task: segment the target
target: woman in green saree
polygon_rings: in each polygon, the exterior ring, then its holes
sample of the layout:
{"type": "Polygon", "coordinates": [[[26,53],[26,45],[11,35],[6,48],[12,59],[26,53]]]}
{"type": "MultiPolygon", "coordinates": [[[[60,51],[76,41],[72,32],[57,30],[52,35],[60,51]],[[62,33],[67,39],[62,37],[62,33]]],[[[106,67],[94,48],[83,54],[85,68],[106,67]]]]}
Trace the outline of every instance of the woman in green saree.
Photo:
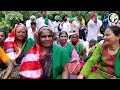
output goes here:
{"type": "Polygon", "coordinates": [[[59,34],[59,40],[57,41],[55,41],[52,43],[62,47],[66,50],[68,55],[69,55],[69,63],[71,61],[72,57],[72,52],[74,48],[74,46],[68,42],[67,43],[68,37],[68,35],[66,31],[61,31],[59,34]]]}
{"type": "Polygon", "coordinates": [[[80,42],[79,37],[77,33],[71,33],[69,37],[70,38],[70,42],[75,48],[77,52],[80,57],[80,58],[82,61],[84,57],[85,59],[86,53],[86,47],[81,43],[80,42]]]}
{"type": "MultiPolygon", "coordinates": [[[[70,72],[72,71],[70,70],[71,66],[67,65],[70,63],[71,65],[72,62],[76,62],[76,60],[80,62],[80,66],[81,64],[82,66],[82,62],[79,61],[81,61],[80,56],[79,58],[79,53],[82,51],[82,47],[84,46],[78,47],[78,48],[76,51],[76,47],[74,47],[71,43],[67,42],[68,38],[68,35],[66,31],[61,31],[59,34],[59,40],[54,42],[54,44],[55,44],[64,48],[67,52],[66,54],[68,54],[69,58],[69,62],[66,66],[65,64],[65,68],[64,68],[66,73],[65,76],[64,80],[65,79],[69,79],[67,78],[74,79],[76,78],[76,75],[72,75],[74,74],[70,72]],[[79,52],[78,54],[77,50],[79,50],[79,52]],[[69,71],[69,76],[68,74],[69,71]]],[[[76,63],[75,65],[77,65],[76,63]]],[[[72,67],[74,67],[73,65],[72,67]]]]}
{"type": "Polygon", "coordinates": [[[105,79],[120,78],[120,27],[116,26],[112,26],[108,27],[105,31],[103,39],[104,39],[104,43],[102,44],[98,44],[92,55],[88,60],[82,69],[78,77],[78,79],[84,79],[82,78],[91,79],[105,79]],[[99,64],[97,68],[96,72],[91,72],[92,67],[97,63],[97,62],[99,62],[99,64]]]}
{"type": "Polygon", "coordinates": [[[53,44],[54,36],[53,32],[48,26],[45,26],[41,27],[37,32],[36,30],[35,36],[36,44],[31,48],[30,49],[26,54],[22,60],[22,63],[20,67],[20,71],[19,73],[22,79],[60,79],[64,78],[65,74],[67,74],[68,73],[64,72],[64,67],[66,63],[67,63],[69,58],[68,59],[68,55],[67,55],[65,50],[61,47],[53,44]]]}

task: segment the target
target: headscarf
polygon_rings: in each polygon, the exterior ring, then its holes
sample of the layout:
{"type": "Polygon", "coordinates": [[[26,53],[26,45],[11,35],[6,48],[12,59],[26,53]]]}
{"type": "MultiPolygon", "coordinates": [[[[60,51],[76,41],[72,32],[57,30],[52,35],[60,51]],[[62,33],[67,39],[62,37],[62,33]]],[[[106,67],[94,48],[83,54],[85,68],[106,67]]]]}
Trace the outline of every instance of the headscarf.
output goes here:
{"type": "Polygon", "coordinates": [[[99,36],[103,37],[103,34],[97,34],[97,36],[99,36]]]}
{"type": "Polygon", "coordinates": [[[39,44],[39,38],[38,35],[39,37],[38,33],[42,31],[47,29],[48,30],[53,31],[47,26],[42,26],[40,29],[34,32],[34,37],[35,43],[39,44]]]}
{"type": "Polygon", "coordinates": [[[97,16],[97,17],[100,21],[102,19],[100,15],[97,16]]]}
{"type": "Polygon", "coordinates": [[[96,13],[92,13],[90,16],[90,20],[91,19],[98,16],[97,15],[96,13]]]}
{"type": "Polygon", "coordinates": [[[32,19],[32,18],[36,19],[37,18],[33,15],[29,18],[32,19]]]}
{"type": "Polygon", "coordinates": [[[55,18],[55,20],[60,20],[60,16],[56,15],[55,18]]]}
{"type": "Polygon", "coordinates": [[[36,39],[35,40],[37,41],[35,45],[30,49],[22,60],[22,63],[21,64],[19,73],[22,78],[25,79],[27,78],[32,79],[40,79],[41,78],[43,74],[43,70],[41,64],[40,63],[43,58],[42,57],[42,49],[41,45],[37,45],[39,44],[38,40],[39,42],[38,37],[38,33],[46,29],[51,30],[48,26],[44,26],[42,27],[37,31],[35,33],[36,38],[35,36],[36,39]]]}
{"type": "MultiPolygon", "coordinates": [[[[71,36],[75,34],[79,37],[79,35],[77,34],[79,33],[70,33],[69,35],[70,43],[72,43],[71,38],[71,36]]],[[[75,46],[76,47],[80,42],[79,38],[78,39],[78,40],[75,46]]]]}
{"type": "MultiPolygon", "coordinates": [[[[25,28],[26,27],[22,24],[20,24],[15,27],[13,29],[9,35],[8,38],[7,37],[4,43],[4,51],[7,53],[13,52],[14,54],[18,54],[19,52],[18,46],[15,40],[16,34],[15,36],[16,32],[16,28],[18,27],[22,27],[21,26],[25,28]]],[[[26,31],[26,36],[24,40],[23,39],[23,43],[24,45],[27,40],[27,36],[28,38],[27,33],[27,29],[26,31]]],[[[9,56],[10,59],[13,58],[15,59],[15,57],[11,56],[9,56]]]]}
{"type": "Polygon", "coordinates": [[[72,17],[71,16],[70,21],[74,21],[74,18],[72,17]]]}

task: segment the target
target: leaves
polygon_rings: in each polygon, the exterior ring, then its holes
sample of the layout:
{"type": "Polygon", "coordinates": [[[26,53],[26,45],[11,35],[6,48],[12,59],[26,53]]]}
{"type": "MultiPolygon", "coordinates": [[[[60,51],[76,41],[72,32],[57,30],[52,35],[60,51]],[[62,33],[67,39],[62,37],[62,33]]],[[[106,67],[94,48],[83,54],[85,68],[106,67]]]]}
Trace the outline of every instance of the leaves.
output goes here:
{"type": "MultiPolygon", "coordinates": [[[[16,20],[20,20],[24,22],[22,23],[25,23],[27,19],[28,20],[29,19],[31,15],[35,15],[37,19],[38,18],[40,17],[40,11],[0,11],[0,28],[6,28],[7,30],[11,29],[14,25],[16,21],[16,20]]],[[[54,18],[57,14],[58,15],[62,18],[63,15],[67,15],[69,18],[72,17],[76,17],[80,18],[83,17],[86,21],[86,23],[89,19],[89,15],[93,12],[95,12],[100,15],[101,15],[102,19],[105,17],[103,16],[107,14],[111,12],[109,11],[47,11],[47,14],[49,18],[50,19],[54,20],[54,18]]],[[[119,11],[113,11],[119,13],[120,13],[119,11]]]]}
{"type": "Polygon", "coordinates": [[[2,11],[0,14],[0,15],[4,17],[1,18],[0,27],[0,28],[4,28],[8,30],[11,29],[14,25],[17,19],[18,20],[22,20],[23,22],[23,15],[21,13],[13,11],[2,11]],[[12,21],[12,22],[11,23],[11,21],[12,21]]]}

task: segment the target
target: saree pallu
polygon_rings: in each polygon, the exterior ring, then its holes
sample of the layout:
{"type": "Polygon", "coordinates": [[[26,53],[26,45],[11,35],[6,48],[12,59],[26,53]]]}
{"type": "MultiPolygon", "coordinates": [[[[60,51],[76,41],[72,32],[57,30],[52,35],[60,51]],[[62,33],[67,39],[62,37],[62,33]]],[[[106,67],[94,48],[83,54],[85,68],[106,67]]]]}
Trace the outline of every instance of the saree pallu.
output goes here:
{"type": "MultiPolygon", "coordinates": [[[[29,49],[33,46],[34,42],[30,37],[23,46],[20,53],[19,54],[17,58],[15,57],[11,57],[14,58],[16,62],[18,65],[15,66],[11,74],[10,78],[13,79],[20,79],[19,72],[19,70],[22,59],[29,49]]],[[[15,55],[10,55],[12,56],[16,55],[14,53],[10,53],[15,55]]]]}
{"type": "Polygon", "coordinates": [[[29,49],[33,46],[34,42],[31,38],[29,38],[26,43],[23,50],[22,51],[18,58],[16,58],[16,61],[18,65],[15,66],[12,73],[10,78],[15,79],[20,79],[19,71],[21,62],[24,56],[27,52],[28,50],[29,52],[29,49]]]}
{"type": "MultiPolygon", "coordinates": [[[[39,51],[42,51],[38,49],[42,49],[40,48],[36,45],[30,49],[27,53],[23,59],[21,64],[19,73],[22,78],[25,79],[41,79],[41,78],[43,74],[44,73],[43,68],[40,63],[41,59],[41,55],[39,51]]],[[[62,79],[62,73],[64,69],[65,64],[68,62],[69,62],[69,57],[67,53],[66,55],[66,49],[65,51],[62,47],[55,45],[53,45],[52,52],[53,50],[52,57],[52,79],[62,79]]]]}

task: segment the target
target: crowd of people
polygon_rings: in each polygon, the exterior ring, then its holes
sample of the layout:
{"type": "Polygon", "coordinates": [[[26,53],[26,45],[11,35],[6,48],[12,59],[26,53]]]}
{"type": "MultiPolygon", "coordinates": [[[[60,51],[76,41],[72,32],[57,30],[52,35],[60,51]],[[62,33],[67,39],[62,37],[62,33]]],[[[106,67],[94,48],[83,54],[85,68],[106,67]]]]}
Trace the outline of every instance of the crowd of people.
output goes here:
{"type": "Polygon", "coordinates": [[[0,79],[116,79],[120,78],[120,25],[119,20],[116,25],[110,25],[103,29],[105,30],[101,30],[101,28],[104,24],[102,20],[101,21],[101,16],[97,15],[97,13],[91,13],[89,20],[86,25],[84,18],[70,17],[69,19],[65,14],[62,18],[62,22],[60,19],[61,18],[58,14],[54,17],[54,21],[50,20],[47,16],[47,11],[41,11],[40,14],[41,16],[37,19],[36,16],[32,15],[29,20],[27,20],[25,24],[19,22],[19,23],[15,24],[12,31],[7,35],[5,31],[6,30],[0,29],[0,79]]]}

